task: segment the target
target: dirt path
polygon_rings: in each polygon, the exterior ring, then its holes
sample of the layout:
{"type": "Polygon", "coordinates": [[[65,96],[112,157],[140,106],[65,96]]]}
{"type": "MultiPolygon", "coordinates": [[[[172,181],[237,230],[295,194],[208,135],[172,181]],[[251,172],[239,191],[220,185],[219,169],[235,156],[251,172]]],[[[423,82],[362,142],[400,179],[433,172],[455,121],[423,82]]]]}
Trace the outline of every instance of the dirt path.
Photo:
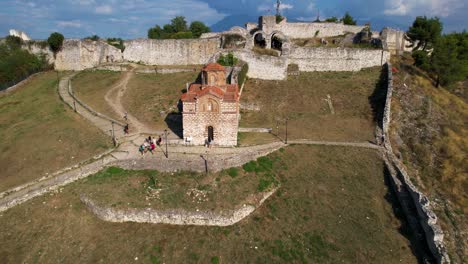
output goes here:
{"type": "Polygon", "coordinates": [[[129,126],[131,133],[145,133],[152,134],[156,132],[153,131],[140,121],[134,116],[125,109],[122,103],[122,99],[124,96],[128,88],[128,82],[132,77],[134,73],[134,69],[133,65],[130,71],[124,73],[124,76],[122,80],[108,91],[105,96],[105,100],[113,110],[114,112],[123,117],[127,112],[127,122],[129,126]]]}

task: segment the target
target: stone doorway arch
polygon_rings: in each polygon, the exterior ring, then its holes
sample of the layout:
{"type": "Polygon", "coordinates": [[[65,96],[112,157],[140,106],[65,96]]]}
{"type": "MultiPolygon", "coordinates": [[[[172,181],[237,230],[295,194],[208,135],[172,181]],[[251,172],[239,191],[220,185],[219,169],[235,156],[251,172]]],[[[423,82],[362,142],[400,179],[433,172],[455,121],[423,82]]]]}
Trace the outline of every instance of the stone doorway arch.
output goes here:
{"type": "Polygon", "coordinates": [[[254,46],[256,47],[265,48],[269,47],[268,42],[267,36],[263,31],[259,31],[253,34],[253,38],[254,46]]]}

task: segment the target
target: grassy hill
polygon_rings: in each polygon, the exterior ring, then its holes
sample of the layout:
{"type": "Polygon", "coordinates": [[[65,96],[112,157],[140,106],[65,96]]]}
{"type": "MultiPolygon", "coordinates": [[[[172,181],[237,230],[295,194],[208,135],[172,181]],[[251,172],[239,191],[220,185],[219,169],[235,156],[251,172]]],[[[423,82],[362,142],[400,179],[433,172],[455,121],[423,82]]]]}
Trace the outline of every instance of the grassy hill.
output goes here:
{"type": "Polygon", "coordinates": [[[42,177],[61,169],[79,163],[109,148],[111,141],[99,130],[71,110],[61,101],[57,92],[57,72],[47,72],[36,76],[30,81],[12,93],[0,95],[0,169],[0,192],[42,177]]]}
{"type": "MultiPolygon", "coordinates": [[[[101,221],[80,202],[79,195],[90,187],[99,191],[102,173],[66,186],[55,194],[39,197],[2,213],[0,217],[0,228],[9,232],[0,232],[0,258],[6,262],[83,262],[128,263],[137,261],[147,263],[307,263],[417,263],[403,225],[394,214],[400,209],[391,202],[395,200],[385,183],[383,162],[376,151],[337,147],[292,146],[268,155],[273,162],[273,170],[281,184],[281,188],[251,215],[234,226],[225,227],[176,226],[158,224],[112,223],[101,221]]],[[[114,183],[129,191],[142,191],[137,180],[143,176],[138,172],[133,176],[117,177],[114,183]]],[[[200,181],[206,191],[209,187],[219,184],[230,184],[231,176],[221,173],[207,182],[200,181]]],[[[162,188],[171,188],[167,184],[177,184],[188,180],[178,177],[161,180],[162,188]]],[[[242,184],[244,179],[250,185],[249,173],[240,173],[234,181],[242,184]]],[[[184,197],[187,192],[178,186],[172,195],[176,197],[184,197]]],[[[164,201],[164,193],[160,201],[154,197],[149,201],[154,205],[164,201]]],[[[190,174],[186,177],[204,179],[203,175],[190,174]]],[[[195,210],[200,205],[196,200],[191,207],[195,210]]]]}
{"type": "Polygon", "coordinates": [[[411,61],[402,60],[393,65],[400,71],[394,75],[394,94],[391,130],[392,144],[397,153],[407,166],[415,184],[430,198],[438,216],[442,221],[442,228],[447,234],[446,238],[452,258],[461,262],[468,261],[468,241],[463,238],[468,227],[468,222],[466,216],[468,212],[468,165],[467,161],[468,145],[468,132],[467,128],[468,114],[468,104],[461,98],[454,95],[443,88],[436,88],[423,72],[410,65],[411,61]]]}

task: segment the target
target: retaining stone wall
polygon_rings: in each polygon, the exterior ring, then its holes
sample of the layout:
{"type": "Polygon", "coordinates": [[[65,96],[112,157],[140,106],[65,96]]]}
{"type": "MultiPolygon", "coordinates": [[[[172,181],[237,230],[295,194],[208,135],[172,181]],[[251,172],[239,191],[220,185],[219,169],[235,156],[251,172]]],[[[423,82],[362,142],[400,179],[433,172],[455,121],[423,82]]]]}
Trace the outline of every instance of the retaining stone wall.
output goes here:
{"type": "Polygon", "coordinates": [[[218,213],[207,211],[188,211],[180,209],[174,210],[157,210],[148,208],[146,209],[130,209],[122,210],[106,207],[102,207],[98,205],[90,199],[83,195],[80,196],[81,200],[88,208],[92,212],[99,218],[102,220],[112,222],[127,222],[148,223],[161,224],[184,225],[215,226],[230,226],[240,221],[252,213],[257,208],[276,191],[276,189],[263,194],[261,200],[255,205],[246,204],[234,210],[228,210],[218,213]]]}
{"type": "MultiPolygon", "coordinates": [[[[386,162],[392,177],[392,185],[400,201],[409,198],[402,195],[401,187],[405,188],[409,194],[411,201],[406,201],[414,204],[419,222],[425,234],[427,244],[431,252],[436,259],[438,263],[451,263],[443,242],[444,234],[437,222],[437,216],[432,210],[429,199],[421,192],[417,188],[412,182],[403,164],[393,153],[390,140],[389,129],[391,121],[391,104],[393,89],[393,81],[392,68],[390,63],[387,63],[387,94],[383,120],[384,146],[385,146],[386,162]]],[[[408,216],[409,218],[414,216],[408,216]]]]}
{"type": "Polygon", "coordinates": [[[305,38],[311,38],[315,37],[316,32],[318,31],[317,37],[328,37],[342,35],[347,32],[356,33],[360,32],[365,26],[357,26],[345,25],[341,23],[288,23],[281,23],[276,26],[273,30],[278,30],[282,32],[287,36],[292,39],[305,38]]]}

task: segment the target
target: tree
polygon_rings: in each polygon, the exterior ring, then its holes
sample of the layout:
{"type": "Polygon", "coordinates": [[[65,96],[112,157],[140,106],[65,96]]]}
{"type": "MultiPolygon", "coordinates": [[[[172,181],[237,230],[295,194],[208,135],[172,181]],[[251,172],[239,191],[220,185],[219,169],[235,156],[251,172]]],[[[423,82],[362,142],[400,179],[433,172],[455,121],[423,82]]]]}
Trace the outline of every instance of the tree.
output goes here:
{"type": "Polygon", "coordinates": [[[174,31],[174,33],[180,32],[184,32],[188,31],[187,23],[184,16],[176,16],[175,18],[171,20],[171,25],[174,31]]]}
{"type": "Polygon", "coordinates": [[[203,22],[199,21],[193,21],[190,25],[190,31],[191,31],[194,38],[199,38],[203,33],[207,33],[211,31],[209,27],[204,24],[203,22]]]}
{"type": "Polygon", "coordinates": [[[154,27],[149,29],[148,32],[148,38],[151,39],[161,39],[164,33],[163,29],[158,25],[157,25],[154,27]]]}
{"type": "Polygon", "coordinates": [[[335,23],[339,21],[337,17],[333,16],[333,17],[328,18],[324,21],[327,22],[334,22],[335,23]]]}
{"type": "Polygon", "coordinates": [[[438,17],[430,18],[418,16],[413,23],[413,24],[409,29],[406,34],[408,39],[412,44],[413,50],[417,50],[421,48],[425,51],[432,48],[432,47],[441,35],[442,29],[442,24],[438,17]]]}
{"type": "Polygon", "coordinates": [[[435,44],[431,59],[431,70],[436,76],[436,86],[443,85],[448,85],[461,80],[467,79],[468,75],[468,33],[465,32],[461,33],[453,33],[440,37],[435,44]]]}
{"type": "Polygon", "coordinates": [[[47,44],[48,43],[50,48],[54,53],[54,54],[61,50],[63,44],[64,38],[65,37],[61,34],[57,32],[55,32],[51,34],[47,40],[47,44]]]}
{"type": "Polygon", "coordinates": [[[346,12],[343,18],[342,19],[343,23],[346,25],[356,25],[356,21],[353,18],[349,13],[350,12],[346,12]]]}
{"type": "Polygon", "coordinates": [[[427,52],[422,50],[417,50],[412,53],[412,56],[414,60],[414,65],[420,68],[421,69],[428,71],[430,68],[430,60],[429,56],[427,52]]]}

